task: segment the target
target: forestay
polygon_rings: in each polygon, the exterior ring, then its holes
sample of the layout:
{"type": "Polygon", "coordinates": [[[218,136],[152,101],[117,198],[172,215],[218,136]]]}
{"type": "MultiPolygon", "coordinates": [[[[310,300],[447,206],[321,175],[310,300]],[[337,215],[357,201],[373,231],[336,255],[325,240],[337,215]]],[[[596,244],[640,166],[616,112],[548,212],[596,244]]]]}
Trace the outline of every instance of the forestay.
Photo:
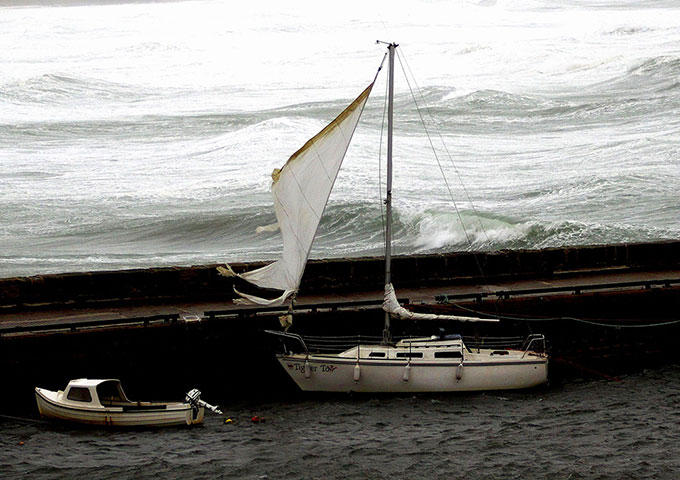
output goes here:
{"type": "MultiPolygon", "coordinates": [[[[272,191],[276,216],[283,240],[283,249],[282,258],[264,267],[238,275],[258,287],[283,291],[282,295],[277,298],[270,300],[236,291],[242,298],[234,301],[241,303],[277,306],[282,304],[298,289],[318,226],[339,170],[373,85],[372,82],[340,115],[289,158],[283,167],[274,171],[272,175],[273,180],[272,191]]],[[[226,273],[225,269],[220,269],[221,273],[226,273]]]]}

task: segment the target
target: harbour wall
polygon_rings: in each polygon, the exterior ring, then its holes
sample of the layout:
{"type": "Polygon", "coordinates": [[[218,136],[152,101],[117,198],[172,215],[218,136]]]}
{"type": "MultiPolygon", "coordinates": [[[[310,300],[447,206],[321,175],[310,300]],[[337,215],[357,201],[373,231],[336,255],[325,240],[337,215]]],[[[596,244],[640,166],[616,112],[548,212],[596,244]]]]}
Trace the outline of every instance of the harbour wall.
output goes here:
{"type": "MultiPolygon", "coordinates": [[[[473,253],[469,252],[398,256],[393,259],[393,282],[399,286],[451,284],[474,281],[487,283],[510,278],[546,278],[609,269],[642,269],[649,270],[671,268],[680,265],[680,241],[567,247],[536,250],[509,250],[473,253]]],[[[233,298],[234,278],[220,275],[215,264],[201,266],[158,268],[55,274],[0,279],[0,309],[22,309],[54,305],[78,306],[106,302],[142,302],[226,300],[233,298]]],[[[306,294],[329,292],[362,291],[381,289],[384,275],[383,259],[379,257],[313,260],[308,263],[300,290],[306,294]]],[[[263,265],[268,262],[231,263],[234,272],[243,272],[263,265]]]]}
{"type": "MultiPolygon", "coordinates": [[[[120,378],[130,398],[137,400],[180,400],[192,387],[201,390],[206,401],[219,404],[227,413],[232,405],[252,405],[255,413],[258,405],[270,402],[291,402],[313,398],[328,400],[327,395],[312,395],[300,392],[277,362],[278,339],[265,333],[265,329],[279,329],[278,313],[220,316],[195,322],[154,323],[0,336],[0,379],[10,393],[0,398],[0,414],[37,417],[33,389],[37,386],[53,390],[63,389],[71,378],[120,378]]],[[[580,379],[617,381],[617,377],[650,368],[677,363],[677,340],[680,336],[680,323],[669,323],[638,329],[640,316],[650,324],[668,319],[677,312],[680,289],[654,288],[625,292],[599,292],[531,298],[488,299],[458,303],[456,307],[516,317],[497,324],[478,324],[393,321],[393,333],[400,336],[427,336],[439,333],[440,328],[472,338],[495,336],[523,337],[532,332],[546,335],[550,357],[550,388],[557,388],[564,382],[580,379]],[[578,321],[586,315],[597,318],[598,322],[578,321]]],[[[294,332],[307,335],[322,334],[380,336],[384,313],[377,307],[350,310],[305,311],[294,315],[294,332]]]]}
{"type": "MultiPolygon", "coordinates": [[[[13,392],[0,400],[0,413],[36,416],[33,388],[63,389],[70,378],[121,378],[131,399],[180,399],[192,388],[199,388],[207,401],[228,407],[233,402],[293,401],[310,396],[300,394],[274,358],[277,341],[262,330],[279,328],[278,312],[227,312],[198,321],[139,322],[131,324],[0,335],[0,381],[13,392]]],[[[677,340],[680,336],[677,309],[680,299],[680,287],[664,286],[656,288],[640,288],[470,299],[450,304],[432,304],[427,308],[459,313],[467,311],[507,315],[500,325],[394,322],[394,334],[408,336],[431,335],[441,328],[470,337],[511,336],[541,333],[547,337],[551,355],[550,376],[553,385],[564,379],[583,378],[612,379],[627,372],[676,362],[677,340]]],[[[470,254],[462,253],[397,257],[393,265],[397,286],[466,284],[507,279],[578,278],[606,270],[644,272],[672,269],[680,265],[680,241],[470,254]]],[[[129,303],[162,305],[167,301],[229,300],[234,279],[217,275],[216,265],[205,266],[46,275],[23,278],[0,279],[0,311],[43,313],[56,305],[63,309],[100,306],[115,312],[115,305],[129,303]]],[[[383,264],[380,258],[318,260],[310,262],[301,289],[306,292],[381,290],[383,264]]],[[[380,335],[383,318],[379,305],[349,309],[312,309],[296,313],[294,327],[300,334],[380,335]]],[[[263,263],[231,265],[238,272],[263,263]]]]}

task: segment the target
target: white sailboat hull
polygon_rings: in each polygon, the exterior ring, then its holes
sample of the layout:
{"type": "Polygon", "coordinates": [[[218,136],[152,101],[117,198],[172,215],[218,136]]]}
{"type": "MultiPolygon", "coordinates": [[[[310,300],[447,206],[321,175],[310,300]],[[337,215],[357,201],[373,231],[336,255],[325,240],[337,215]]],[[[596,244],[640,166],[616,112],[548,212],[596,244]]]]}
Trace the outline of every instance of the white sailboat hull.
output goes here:
{"type": "Polygon", "coordinates": [[[190,425],[202,423],[204,415],[204,407],[195,408],[186,403],[160,403],[140,402],[140,406],[131,402],[130,407],[78,406],[70,405],[62,400],[63,392],[56,392],[39,388],[35,389],[37,404],[41,417],[56,420],[68,421],[82,424],[124,427],[166,427],[190,425]]]}
{"type": "Polygon", "coordinates": [[[547,381],[548,361],[546,357],[533,354],[523,356],[513,355],[497,360],[471,360],[448,362],[436,361],[400,360],[382,359],[378,360],[362,359],[357,363],[356,359],[342,358],[337,355],[316,355],[297,354],[293,355],[279,355],[278,360],[298,386],[305,391],[334,392],[454,392],[521,389],[535,387],[547,381]]]}

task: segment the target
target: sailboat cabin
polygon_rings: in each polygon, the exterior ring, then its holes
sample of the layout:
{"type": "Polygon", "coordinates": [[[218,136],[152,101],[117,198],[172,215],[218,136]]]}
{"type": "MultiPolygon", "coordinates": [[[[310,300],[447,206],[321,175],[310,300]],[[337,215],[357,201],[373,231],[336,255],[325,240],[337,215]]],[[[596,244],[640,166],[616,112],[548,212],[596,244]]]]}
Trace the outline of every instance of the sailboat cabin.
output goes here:
{"type": "Polygon", "coordinates": [[[436,341],[429,337],[421,338],[405,339],[400,341],[393,347],[385,345],[360,345],[346,351],[341,354],[342,357],[366,359],[396,359],[400,360],[407,359],[421,359],[425,360],[432,359],[445,359],[462,360],[464,355],[464,346],[461,337],[456,334],[453,338],[436,341]]]}

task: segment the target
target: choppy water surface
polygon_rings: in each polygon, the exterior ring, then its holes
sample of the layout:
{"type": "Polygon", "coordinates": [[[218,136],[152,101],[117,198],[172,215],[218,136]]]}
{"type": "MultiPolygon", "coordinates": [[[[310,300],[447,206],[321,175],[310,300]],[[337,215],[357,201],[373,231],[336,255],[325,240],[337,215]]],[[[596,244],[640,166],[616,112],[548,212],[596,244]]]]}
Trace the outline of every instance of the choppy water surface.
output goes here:
{"type": "MultiPolygon", "coordinates": [[[[315,2],[286,3],[256,0],[241,8],[220,0],[133,3],[11,0],[0,4],[0,276],[69,271],[270,259],[281,249],[278,233],[255,235],[256,227],[272,223],[269,174],[332,118],[371,81],[385,49],[375,39],[399,41],[403,61],[415,75],[419,97],[460,215],[455,212],[404,80],[397,74],[395,212],[396,253],[418,253],[467,249],[532,248],[595,243],[676,239],[680,233],[680,21],[680,7],[676,1],[490,1],[342,2],[321,8],[315,2]]],[[[383,105],[383,86],[375,89],[333,194],[311,257],[354,256],[379,253],[382,239],[378,187],[378,151],[383,105]]]]}
{"type": "Polygon", "coordinates": [[[220,417],[210,416],[201,428],[152,431],[109,431],[74,429],[47,424],[3,420],[0,424],[0,471],[4,478],[69,479],[76,477],[110,479],[159,478],[242,478],[246,479],[323,478],[423,478],[642,479],[676,479],[680,468],[680,368],[672,367],[625,377],[621,382],[597,382],[575,383],[528,392],[396,397],[359,397],[339,396],[253,405],[225,405],[226,414],[236,422],[225,426],[220,417]],[[251,415],[267,418],[265,423],[252,424],[251,415]]]}

